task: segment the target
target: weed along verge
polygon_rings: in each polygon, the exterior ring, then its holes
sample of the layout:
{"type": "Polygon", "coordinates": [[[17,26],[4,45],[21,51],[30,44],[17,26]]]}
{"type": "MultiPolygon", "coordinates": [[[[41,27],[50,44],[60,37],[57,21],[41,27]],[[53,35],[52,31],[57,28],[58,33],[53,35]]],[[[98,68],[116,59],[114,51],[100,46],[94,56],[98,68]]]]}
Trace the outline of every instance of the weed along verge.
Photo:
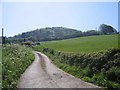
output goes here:
{"type": "Polygon", "coordinates": [[[43,70],[45,70],[46,66],[45,65],[45,61],[44,61],[42,56],[38,53],[37,54],[39,55],[40,59],[40,63],[43,70]]]}
{"type": "MultiPolygon", "coordinates": [[[[80,78],[85,81],[90,82],[102,87],[110,89],[115,88],[120,88],[120,69],[119,71],[120,65],[119,59],[120,61],[120,49],[115,48],[106,50],[107,51],[100,51],[96,53],[83,53],[79,54],[73,53],[65,53],[56,51],[52,49],[47,48],[39,49],[39,51],[43,52],[48,56],[50,57],[50,58],[54,63],[56,65],[60,68],[68,73],[69,73],[75,76],[76,77],[80,78]]],[[[34,49],[36,49],[35,46],[34,49]]],[[[38,49],[38,47],[36,48],[38,49]]]]}
{"type": "Polygon", "coordinates": [[[34,56],[32,52],[32,49],[18,45],[5,45],[4,47],[3,45],[2,52],[2,59],[3,57],[2,66],[2,87],[5,88],[11,88],[15,89],[19,79],[21,75],[32,62],[34,60],[34,56]]]}

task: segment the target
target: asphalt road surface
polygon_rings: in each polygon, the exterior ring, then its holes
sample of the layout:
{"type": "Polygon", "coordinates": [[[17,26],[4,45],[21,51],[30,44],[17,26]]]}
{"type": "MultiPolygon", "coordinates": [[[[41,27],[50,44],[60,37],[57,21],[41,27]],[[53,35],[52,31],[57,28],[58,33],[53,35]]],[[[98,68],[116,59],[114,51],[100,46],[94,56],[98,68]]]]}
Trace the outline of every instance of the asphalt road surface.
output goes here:
{"type": "Polygon", "coordinates": [[[90,83],[85,82],[80,79],[76,78],[73,76],[63,71],[55,66],[47,56],[39,52],[35,52],[37,51],[33,52],[35,56],[35,60],[34,61],[26,70],[21,76],[18,83],[17,88],[94,88],[98,89],[99,88],[100,90],[100,87],[97,86],[90,83]]]}

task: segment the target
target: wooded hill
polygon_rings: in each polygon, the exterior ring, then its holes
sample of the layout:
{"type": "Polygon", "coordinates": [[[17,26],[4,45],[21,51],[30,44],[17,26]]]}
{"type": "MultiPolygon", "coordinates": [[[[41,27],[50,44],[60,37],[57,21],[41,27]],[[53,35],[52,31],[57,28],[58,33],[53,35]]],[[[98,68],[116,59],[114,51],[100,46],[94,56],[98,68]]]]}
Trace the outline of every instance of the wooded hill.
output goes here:
{"type": "Polygon", "coordinates": [[[32,31],[26,32],[24,32],[21,34],[16,35],[12,37],[8,37],[6,40],[6,43],[19,43],[28,41],[37,42],[44,41],[59,40],[73,38],[85,36],[99,35],[106,34],[104,35],[109,34],[114,34],[118,32],[113,28],[114,27],[107,25],[103,24],[101,25],[100,26],[100,30],[96,31],[98,30],[88,30],[83,32],[79,30],[69,28],[63,27],[49,27],[38,29],[32,31]]]}
{"type": "Polygon", "coordinates": [[[48,28],[44,28],[33,30],[35,31],[25,32],[21,34],[17,35],[16,35],[13,37],[6,38],[10,41],[19,41],[17,40],[22,41],[24,41],[25,38],[27,42],[28,41],[34,41],[32,42],[37,41],[42,41],[57,40],[70,38],[79,37],[81,33],[82,32],[74,29],[73,29],[62,27],[46,27],[48,28]]]}
{"type": "Polygon", "coordinates": [[[21,33],[23,34],[19,34],[12,37],[8,37],[6,40],[7,43],[11,43],[10,42],[14,43],[18,43],[26,41],[30,41],[35,42],[44,41],[59,40],[73,38],[84,36],[97,35],[98,35],[101,33],[95,30],[90,30],[85,32],[79,31],[78,30],[64,27],[47,27],[45,28],[37,29],[32,31],[21,33]]]}

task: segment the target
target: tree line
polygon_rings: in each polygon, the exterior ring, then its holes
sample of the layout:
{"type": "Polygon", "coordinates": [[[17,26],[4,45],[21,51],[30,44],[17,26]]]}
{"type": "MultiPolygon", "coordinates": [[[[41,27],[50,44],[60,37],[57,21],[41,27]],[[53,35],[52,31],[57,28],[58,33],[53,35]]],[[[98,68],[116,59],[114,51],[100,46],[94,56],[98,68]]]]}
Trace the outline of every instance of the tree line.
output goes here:
{"type": "MultiPolygon", "coordinates": [[[[93,30],[83,31],[83,32],[78,30],[69,28],[61,27],[48,27],[34,30],[29,32],[25,32],[21,34],[16,35],[12,37],[5,37],[6,41],[6,43],[20,43],[29,41],[33,42],[48,41],[55,40],[59,40],[73,38],[86,36],[101,35],[115,34],[119,34],[119,32],[117,32],[117,30],[111,26],[106,24],[102,24],[99,26],[99,30],[93,30]]],[[[3,40],[5,43],[4,39],[3,40]]]]}

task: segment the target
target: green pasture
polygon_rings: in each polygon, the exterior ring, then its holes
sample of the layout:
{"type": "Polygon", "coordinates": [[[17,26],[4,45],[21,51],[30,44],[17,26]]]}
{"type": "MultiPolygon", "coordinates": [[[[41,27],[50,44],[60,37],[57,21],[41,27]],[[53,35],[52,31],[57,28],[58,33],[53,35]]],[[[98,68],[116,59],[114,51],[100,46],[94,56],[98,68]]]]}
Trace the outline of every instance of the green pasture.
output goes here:
{"type": "Polygon", "coordinates": [[[84,53],[88,52],[86,53],[101,51],[102,49],[102,51],[112,48],[118,48],[118,35],[101,35],[99,36],[92,36],[82,37],[70,39],[65,40],[61,40],[51,41],[43,42],[42,41],[41,46],[50,48],[58,51],[67,52],[83,53],[84,53]]]}

